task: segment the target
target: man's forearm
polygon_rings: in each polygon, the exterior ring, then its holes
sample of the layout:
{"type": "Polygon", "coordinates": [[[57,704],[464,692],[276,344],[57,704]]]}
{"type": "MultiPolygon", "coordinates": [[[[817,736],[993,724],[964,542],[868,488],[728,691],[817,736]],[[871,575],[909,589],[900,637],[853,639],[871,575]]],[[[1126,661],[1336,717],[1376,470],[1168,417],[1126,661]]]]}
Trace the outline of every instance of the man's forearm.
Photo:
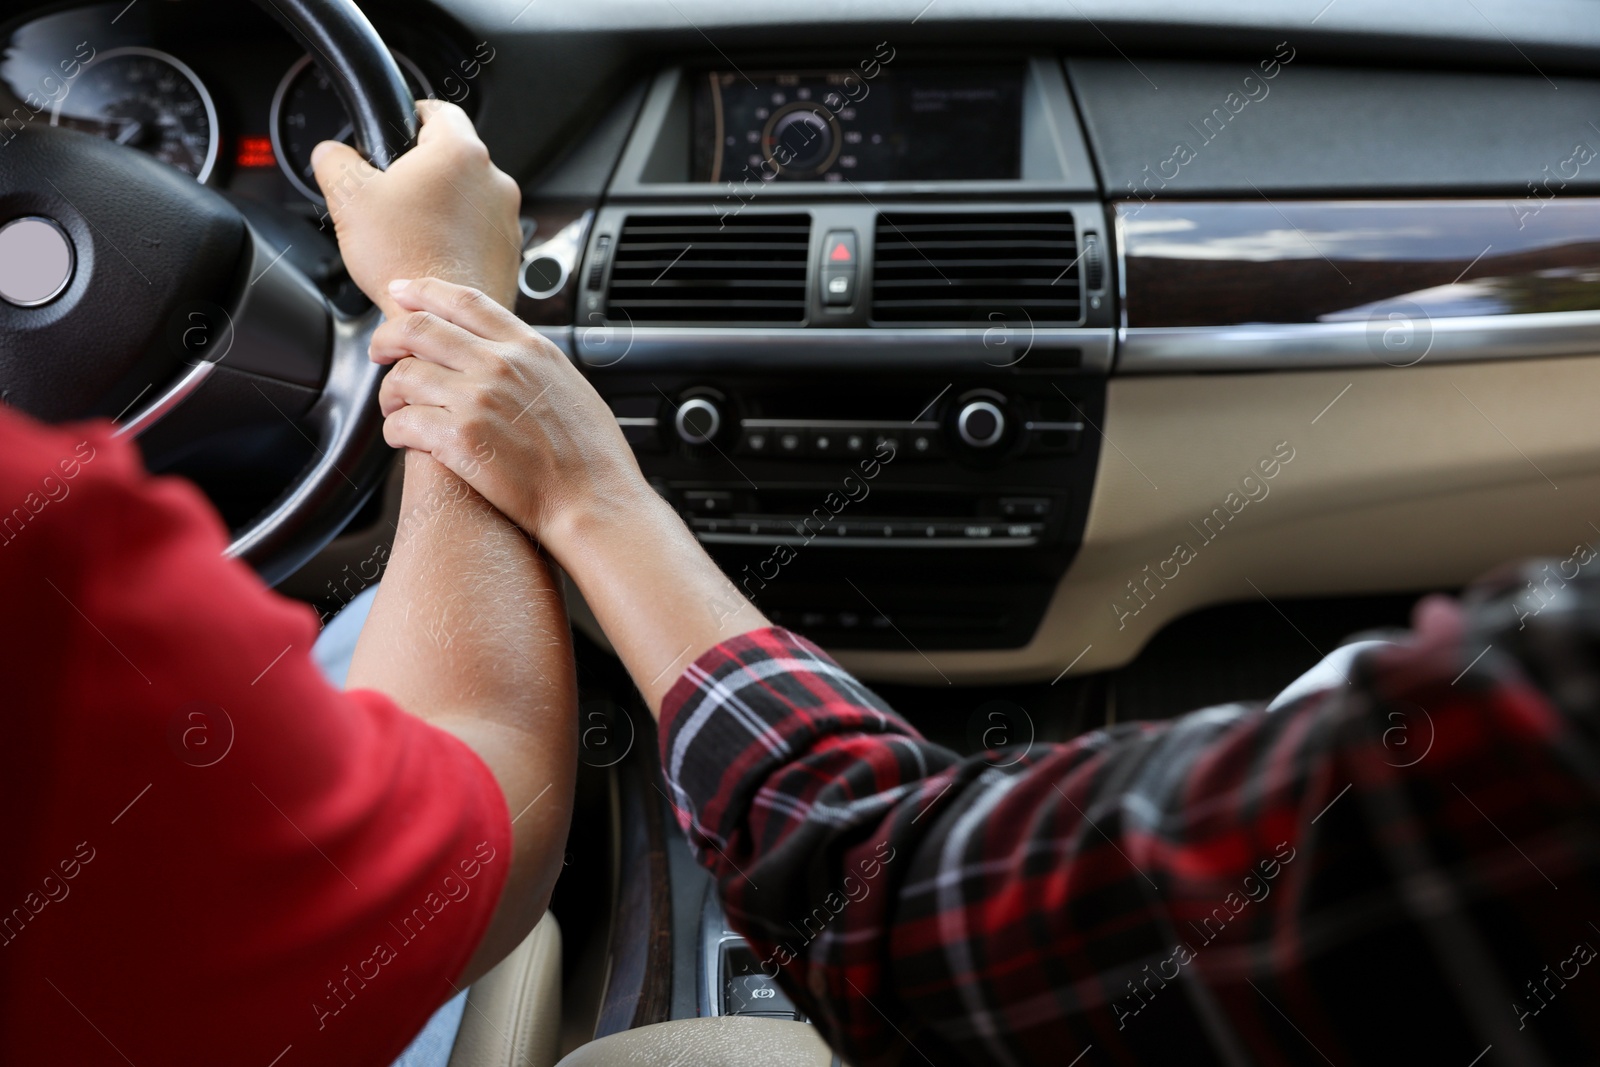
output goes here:
{"type": "Polygon", "coordinates": [[[423,453],[407,452],[403,506],[388,569],[357,647],[348,685],[385,691],[403,708],[460,737],[486,761],[503,788],[513,821],[515,861],[494,923],[467,969],[466,981],[482,973],[514,946],[543,911],[560,869],[570,816],[576,754],[576,691],[568,622],[555,574],[528,539],[466,484],[423,453]]]}

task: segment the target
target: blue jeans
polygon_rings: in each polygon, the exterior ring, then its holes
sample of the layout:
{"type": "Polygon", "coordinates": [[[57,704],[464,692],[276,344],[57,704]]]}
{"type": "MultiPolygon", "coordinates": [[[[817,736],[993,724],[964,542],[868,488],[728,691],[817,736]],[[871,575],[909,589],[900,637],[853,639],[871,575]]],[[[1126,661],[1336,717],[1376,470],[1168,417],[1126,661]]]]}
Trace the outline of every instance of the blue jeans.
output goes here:
{"type": "MultiPolygon", "coordinates": [[[[377,588],[373,586],[359,594],[325,626],[313,649],[313,658],[330,682],[342,688],[347,677],[356,642],[370,610],[377,588]]],[[[437,1011],[395,1062],[393,1067],[447,1067],[465,1009],[467,991],[462,991],[437,1011]]]]}

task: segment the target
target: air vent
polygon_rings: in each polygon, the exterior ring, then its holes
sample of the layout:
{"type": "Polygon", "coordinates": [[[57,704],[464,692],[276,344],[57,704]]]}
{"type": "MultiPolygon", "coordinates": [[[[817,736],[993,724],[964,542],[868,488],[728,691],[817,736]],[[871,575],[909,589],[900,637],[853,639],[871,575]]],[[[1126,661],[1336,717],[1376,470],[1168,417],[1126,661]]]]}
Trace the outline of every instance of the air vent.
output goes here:
{"type": "Polygon", "coordinates": [[[872,317],[876,323],[936,326],[1031,322],[1035,326],[1078,325],[1083,318],[1075,224],[1071,212],[931,213],[894,212],[877,217],[872,317]]]}
{"type": "Polygon", "coordinates": [[[616,248],[608,296],[608,320],[638,324],[703,324],[798,325],[805,321],[811,220],[807,214],[771,215],[749,212],[723,220],[710,212],[691,215],[634,215],[625,220],[616,248]]]}

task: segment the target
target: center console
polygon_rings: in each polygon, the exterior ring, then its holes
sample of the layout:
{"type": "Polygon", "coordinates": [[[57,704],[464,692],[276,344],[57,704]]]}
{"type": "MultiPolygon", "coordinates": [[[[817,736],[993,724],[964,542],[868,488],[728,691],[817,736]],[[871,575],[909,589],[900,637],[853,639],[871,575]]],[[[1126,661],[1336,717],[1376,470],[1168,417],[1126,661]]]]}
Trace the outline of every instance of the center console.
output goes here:
{"type": "Polygon", "coordinates": [[[1108,225],[1059,62],[911,64],[885,45],[851,66],[664,71],[649,91],[603,202],[567,266],[575,279],[573,353],[611,407],[653,485],[672,502],[730,578],[772,618],[831,647],[915,651],[1020,647],[1028,642],[1083,536],[1098,458],[1115,319],[1108,225]]]}

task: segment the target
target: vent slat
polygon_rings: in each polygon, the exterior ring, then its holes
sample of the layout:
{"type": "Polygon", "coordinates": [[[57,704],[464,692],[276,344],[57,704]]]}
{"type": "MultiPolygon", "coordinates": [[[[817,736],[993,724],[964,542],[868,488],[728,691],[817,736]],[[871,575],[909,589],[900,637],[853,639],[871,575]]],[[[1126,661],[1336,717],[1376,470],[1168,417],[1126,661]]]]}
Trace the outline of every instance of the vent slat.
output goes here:
{"type": "Polygon", "coordinates": [[[1083,311],[1075,222],[1068,211],[1021,211],[1001,212],[899,212],[879,214],[876,231],[871,319],[878,324],[950,326],[993,323],[996,313],[1009,321],[1021,314],[1037,325],[1079,325],[1083,311]]]}
{"type": "Polygon", "coordinates": [[[806,317],[811,218],[803,214],[771,215],[748,213],[724,220],[708,219],[706,215],[635,215],[627,218],[617,239],[607,299],[608,321],[671,325],[690,324],[800,325],[806,317]]]}

